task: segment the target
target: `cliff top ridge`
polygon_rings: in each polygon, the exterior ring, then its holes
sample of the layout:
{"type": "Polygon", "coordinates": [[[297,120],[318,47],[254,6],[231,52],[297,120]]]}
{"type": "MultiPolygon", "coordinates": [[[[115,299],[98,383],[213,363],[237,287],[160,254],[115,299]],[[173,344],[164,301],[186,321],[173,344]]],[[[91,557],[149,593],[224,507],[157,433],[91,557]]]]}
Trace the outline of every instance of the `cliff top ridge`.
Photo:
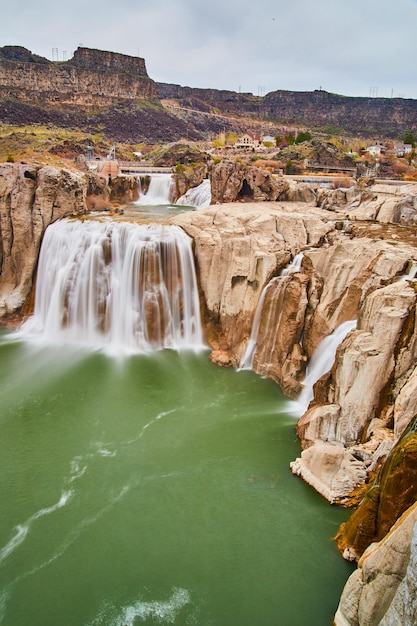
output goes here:
{"type": "Polygon", "coordinates": [[[29,63],[69,65],[85,69],[94,70],[119,72],[148,77],[145,61],[142,57],[135,57],[119,53],[78,46],[72,58],[67,61],[58,62],[50,60],[35,54],[21,46],[5,46],[0,49],[0,60],[29,63]]]}

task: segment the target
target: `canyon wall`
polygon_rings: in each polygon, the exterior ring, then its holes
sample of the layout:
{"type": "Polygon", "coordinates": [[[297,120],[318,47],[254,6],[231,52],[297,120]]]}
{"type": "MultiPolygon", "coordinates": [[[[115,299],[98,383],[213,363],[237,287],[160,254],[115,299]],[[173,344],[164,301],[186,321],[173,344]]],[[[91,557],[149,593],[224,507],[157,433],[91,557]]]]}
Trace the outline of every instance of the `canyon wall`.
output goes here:
{"type": "MultiPolygon", "coordinates": [[[[348,522],[340,528],[337,541],[344,558],[362,560],[341,601],[336,624],[368,624],[367,612],[378,589],[373,572],[378,570],[378,581],[385,580],[383,568],[386,559],[394,560],[395,546],[377,562],[367,559],[373,541],[389,547],[390,528],[403,546],[389,590],[377,610],[384,606],[385,626],[395,623],[396,616],[415,574],[414,523],[400,521],[415,518],[410,509],[417,498],[415,469],[417,465],[415,406],[417,395],[417,339],[415,270],[417,266],[417,187],[412,185],[374,186],[342,190],[314,190],[305,196],[308,202],[244,202],[217,204],[201,211],[188,211],[170,219],[193,238],[207,341],[212,349],[211,359],[220,365],[237,367],[243,361],[251,340],[254,345],[253,369],[275,380],[293,401],[302,453],[292,464],[292,470],[331,502],[358,506],[348,522]],[[307,368],[325,340],[346,321],[356,322],[338,347],[333,365],[316,380],[311,401],[301,411],[298,403],[307,368]],[[252,335],[255,317],[260,317],[257,336],[252,335]],[[299,264],[294,258],[302,252],[299,264]]],[[[19,310],[30,292],[42,234],[49,223],[65,215],[85,213],[93,198],[107,197],[108,186],[86,174],[20,164],[3,164],[0,169],[0,216],[1,240],[0,315],[5,316],[19,310]]],[[[283,197],[288,197],[289,189],[282,187],[283,197]]],[[[222,197],[229,197],[226,184],[222,197]]],[[[226,180],[234,180],[227,169],[226,180]]]]}
{"type": "MultiPolygon", "coordinates": [[[[317,90],[313,92],[274,91],[262,97],[227,90],[203,89],[154,82],[148,75],[144,59],[112,52],[79,47],[69,61],[52,62],[18,46],[4,46],[0,51],[0,120],[9,123],[16,124],[53,122],[66,127],[73,127],[71,119],[71,107],[82,107],[90,111],[95,107],[114,107],[116,116],[121,103],[129,104],[132,119],[127,123],[135,125],[134,117],[143,114],[143,103],[138,112],[131,105],[138,100],[147,101],[154,114],[154,125],[166,126],[165,141],[179,139],[179,129],[182,120],[183,136],[198,140],[211,134],[230,129],[240,133],[250,130],[259,133],[259,126],[251,126],[251,119],[259,124],[263,120],[273,132],[284,132],[289,128],[300,127],[346,133],[364,137],[402,137],[407,130],[416,131],[417,100],[397,98],[382,98],[348,97],[317,90]],[[160,99],[173,108],[164,109],[160,104],[155,111],[155,105],[160,99]],[[52,106],[55,114],[46,114],[52,106]],[[177,118],[181,108],[183,120],[177,118]],[[242,126],[241,119],[246,118],[242,126]]],[[[161,131],[147,129],[153,141],[163,140],[161,131]]],[[[117,138],[121,136],[121,119],[111,132],[118,130],[117,138]]],[[[134,142],[134,136],[127,136],[125,140],[134,142]]],[[[146,135],[143,130],[139,140],[146,135]]]]}
{"type": "Polygon", "coordinates": [[[316,90],[312,92],[296,92],[279,90],[267,94],[263,100],[263,109],[269,117],[281,119],[289,124],[297,124],[313,128],[328,126],[350,132],[359,136],[371,135],[377,133],[386,137],[395,137],[403,133],[406,128],[416,128],[417,110],[417,100],[398,98],[351,97],[330,93],[323,90],[316,90]]]}
{"type": "Polygon", "coordinates": [[[340,130],[360,136],[400,137],[406,129],[416,129],[417,109],[417,99],[390,98],[352,97],[330,93],[323,90],[316,90],[312,92],[296,92],[285,90],[273,91],[261,97],[250,94],[221,90],[192,88],[157,82],[156,87],[159,99],[174,100],[183,107],[197,109],[202,111],[217,110],[225,114],[242,116],[246,115],[268,120],[280,125],[284,128],[296,126],[320,129],[340,130]]]}

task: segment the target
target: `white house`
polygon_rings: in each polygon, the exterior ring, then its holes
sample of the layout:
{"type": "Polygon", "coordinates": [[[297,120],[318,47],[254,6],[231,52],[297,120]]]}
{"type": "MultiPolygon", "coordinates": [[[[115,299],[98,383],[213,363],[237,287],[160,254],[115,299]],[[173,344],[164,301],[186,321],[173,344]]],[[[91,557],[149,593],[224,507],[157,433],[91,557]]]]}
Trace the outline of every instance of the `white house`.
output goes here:
{"type": "Polygon", "coordinates": [[[366,151],[367,153],[372,156],[380,156],[385,150],[384,146],[380,145],[374,145],[366,147],[366,151]]]}
{"type": "Polygon", "coordinates": [[[412,144],[396,143],[394,145],[394,151],[397,157],[403,157],[411,153],[413,149],[412,144]]]}
{"type": "Polygon", "coordinates": [[[248,149],[252,149],[256,147],[257,143],[254,137],[248,134],[243,134],[245,135],[240,136],[237,141],[234,148],[248,149]]]}

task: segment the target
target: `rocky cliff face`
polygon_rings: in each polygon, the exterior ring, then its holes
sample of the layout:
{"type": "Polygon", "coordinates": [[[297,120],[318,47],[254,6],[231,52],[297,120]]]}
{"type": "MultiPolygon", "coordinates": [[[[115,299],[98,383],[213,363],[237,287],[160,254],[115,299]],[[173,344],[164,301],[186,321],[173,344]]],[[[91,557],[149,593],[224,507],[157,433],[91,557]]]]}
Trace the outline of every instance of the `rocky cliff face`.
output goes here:
{"type": "Polygon", "coordinates": [[[362,136],[378,133],[383,136],[399,136],[407,127],[416,129],[417,109],[417,100],[394,98],[382,98],[348,97],[317,90],[313,92],[293,92],[281,90],[269,93],[263,98],[263,108],[271,118],[284,121],[289,124],[298,124],[313,128],[331,126],[362,136]]]}
{"type": "Polygon", "coordinates": [[[118,99],[129,100],[140,98],[148,100],[157,97],[153,81],[148,77],[144,60],[134,57],[84,48],[78,48],[72,60],[65,62],[50,62],[46,60],[42,63],[33,61],[33,55],[15,55],[12,47],[0,48],[0,94],[2,99],[17,99],[22,102],[36,102],[43,101],[47,104],[61,105],[66,104],[89,106],[104,106],[115,103],[118,99]]]}
{"type": "Polygon", "coordinates": [[[0,122],[19,126],[31,124],[52,124],[57,127],[72,128],[92,133],[103,133],[114,141],[129,142],[148,141],[152,143],[174,141],[187,136],[191,140],[200,139],[201,135],[175,116],[168,113],[157,100],[154,82],[148,77],[144,60],[140,58],[79,47],[71,60],[64,62],[51,62],[17,46],[0,47],[0,122]]]}
{"type": "Polygon", "coordinates": [[[183,107],[204,110],[210,107],[230,115],[249,115],[273,121],[282,126],[306,126],[310,128],[319,128],[332,127],[360,136],[369,136],[380,135],[386,137],[396,137],[401,135],[406,128],[416,129],[417,109],[417,100],[396,98],[380,98],[350,97],[334,94],[321,90],[310,92],[295,92],[280,90],[269,93],[263,97],[256,97],[250,94],[208,89],[207,90],[157,83],[156,87],[159,98],[176,100],[183,107]]]}
{"type": "Polygon", "coordinates": [[[68,215],[79,215],[87,212],[89,202],[100,197],[102,205],[108,193],[103,179],[79,172],[71,172],[50,167],[39,168],[28,164],[0,164],[0,318],[10,315],[21,309],[31,290],[42,237],[47,226],[54,221],[68,215]]]}
{"type": "Polygon", "coordinates": [[[0,120],[10,124],[52,123],[66,127],[92,128],[96,133],[109,128],[118,141],[174,141],[186,136],[191,140],[198,140],[211,134],[229,129],[238,132],[264,132],[266,118],[271,132],[284,132],[287,127],[300,126],[322,129],[328,127],[340,129],[347,133],[363,136],[401,137],[406,129],[416,131],[417,101],[397,98],[358,98],[341,96],[323,91],[307,92],[276,91],[262,97],[225,90],[200,89],[162,83],[157,84],[148,77],[144,59],[82,47],[78,48],[71,60],[64,62],[52,62],[18,46],[6,46],[0,49],[0,120]],[[105,115],[95,126],[80,116],[80,111],[72,108],[115,107],[114,117],[121,105],[125,108],[125,116],[130,112],[131,120],[120,118],[111,128],[105,115]],[[153,109],[153,124],[157,129],[138,124],[134,120],[143,113],[143,105],[138,109],[131,105],[138,99],[148,101],[153,109]],[[176,105],[170,109],[155,105],[159,100],[170,101],[176,105]],[[121,134],[123,125],[134,127],[135,132],[121,134]]]}
{"type": "Polygon", "coordinates": [[[417,584],[417,502],[395,523],[385,538],[378,543],[373,544],[368,548],[359,561],[357,570],[351,575],[344,589],[334,622],[336,626],[388,626],[411,625],[417,623],[417,604],[415,600],[415,592],[417,584]]]}

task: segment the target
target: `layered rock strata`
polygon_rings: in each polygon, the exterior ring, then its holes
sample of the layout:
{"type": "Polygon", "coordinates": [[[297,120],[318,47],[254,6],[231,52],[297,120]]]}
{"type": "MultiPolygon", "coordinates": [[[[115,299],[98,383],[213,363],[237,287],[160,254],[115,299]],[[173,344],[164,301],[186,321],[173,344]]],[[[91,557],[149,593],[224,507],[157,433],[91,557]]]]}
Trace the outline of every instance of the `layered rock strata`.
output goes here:
{"type": "Polygon", "coordinates": [[[119,54],[80,47],[74,54],[73,59],[65,62],[51,62],[46,59],[36,60],[30,53],[17,55],[13,53],[15,47],[7,47],[0,50],[0,95],[2,99],[8,98],[30,103],[42,100],[51,105],[66,104],[88,106],[104,106],[115,103],[119,99],[127,100],[140,99],[152,99],[157,96],[154,84],[147,74],[145,63],[143,59],[119,54]]]}

